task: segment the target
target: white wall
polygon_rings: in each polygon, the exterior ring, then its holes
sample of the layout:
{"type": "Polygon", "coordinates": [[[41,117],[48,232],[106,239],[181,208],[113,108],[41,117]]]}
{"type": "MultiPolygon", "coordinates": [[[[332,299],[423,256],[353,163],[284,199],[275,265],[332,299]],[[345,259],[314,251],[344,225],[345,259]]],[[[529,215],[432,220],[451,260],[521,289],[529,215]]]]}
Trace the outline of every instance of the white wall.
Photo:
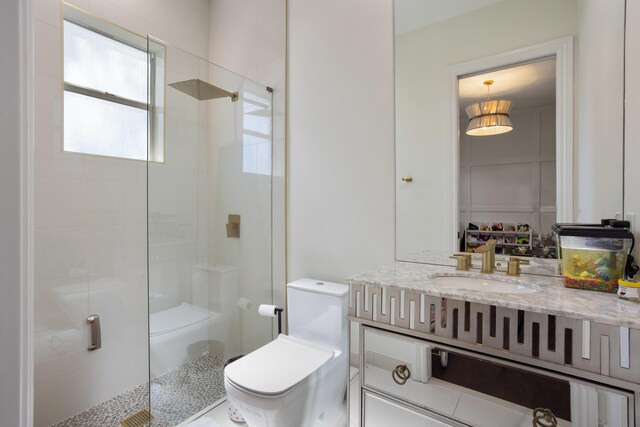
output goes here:
{"type": "MultiPolygon", "coordinates": [[[[146,163],[134,161],[66,153],[62,152],[62,48],[60,0],[38,0],[34,8],[36,88],[35,123],[35,341],[35,426],[46,426],[73,415],[147,381],[147,277],[146,198],[147,186],[146,163]],[[86,316],[94,313],[101,314],[103,349],[88,353],[88,331],[86,316]],[[63,310],[54,292],[70,285],[77,287],[81,292],[66,295],[78,299],[69,303],[73,310],[63,310]],[[95,290],[101,282],[119,286],[113,294],[105,294],[95,290]]],[[[102,1],[77,0],[72,3],[94,14],[140,34],[148,34],[203,57],[208,55],[208,0],[194,0],[186,7],[172,0],[102,1]]]]}
{"type": "Polygon", "coordinates": [[[394,184],[393,37],[392,1],[388,0],[288,0],[287,207],[288,280],[307,277],[344,282],[345,276],[394,260],[394,184]]]}
{"type": "MultiPolygon", "coordinates": [[[[623,156],[624,108],[624,30],[625,8],[623,0],[603,2],[599,0],[579,0],[578,5],[578,33],[575,55],[575,75],[574,152],[574,218],[579,222],[597,222],[603,218],[614,218],[622,209],[622,183],[624,179],[621,169],[623,156]]],[[[631,52],[628,45],[625,52],[631,52]]],[[[635,79],[627,77],[627,82],[635,79]]]]}
{"type": "Polygon", "coordinates": [[[28,151],[23,135],[28,130],[24,109],[30,106],[22,104],[26,96],[22,82],[30,82],[29,70],[24,67],[29,53],[26,49],[31,39],[23,39],[30,29],[22,27],[28,20],[22,18],[28,2],[14,0],[0,1],[0,54],[3,59],[0,65],[0,128],[3,134],[0,144],[0,225],[0,313],[0,410],[0,426],[19,426],[28,427],[30,418],[29,395],[31,391],[24,375],[29,369],[28,365],[31,361],[26,341],[30,336],[27,329],[31,327],[27,314],[28,278],[25,273],[27,266],[25,257],[32,248],[22,246],[21,234],[27,227],[28,218],[23,212],[23,203],[27,197],[23,157],[28,151]]]}
{"type": "Polygon", "coordinates": [[[468,119],[461,118],[460,139],[459,228],[461,232],[468,227],[469,222],[478,223],[482,222],[523,223],[530,224],[535,234],[551,232],[551,226],[556,222],[555,105],[511,111],[510,116],[514,126],[512,132],[494,136],[473,137],[465,134],[468,119]]]}
{"type": "Polygon", "coordinates": [[[634,229],[636,242],[635,253],[637,263],[640,256],[640,235],[638,228],[640,224],[640,218],[637,217],[640,213],[640,170],[638,163],[640,156],[640,122],[638,118],[640,114],[640,80],[634,77],[640,73],[640,24],[640,0],[627,0],[626,66],[626,88],[625,154],[625,192],[624,196],[625,206],[625,214],[635,214],[636,218],[632,225],[634,229]]]}

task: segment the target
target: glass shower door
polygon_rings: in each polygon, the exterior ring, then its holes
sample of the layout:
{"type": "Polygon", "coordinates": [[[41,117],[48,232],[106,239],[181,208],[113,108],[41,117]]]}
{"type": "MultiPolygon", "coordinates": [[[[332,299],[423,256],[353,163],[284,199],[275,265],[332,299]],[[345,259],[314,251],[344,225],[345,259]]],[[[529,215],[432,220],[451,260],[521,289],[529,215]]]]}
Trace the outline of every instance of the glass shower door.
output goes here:
{"type": "Polygon", "coordinates": [[[132,415],[148,408],[148,358],[146,169],[147,121],[147,39],[64,3],[59,28],[65,51],[40,49],[38,55],[63,57],[64,71],[62,76],[47,78],[38,88],[36,99],[39,108],[50,109],[62,102],[64,115],[56,114],[36,132],[34,200],[35,215],[34,232],[34,426],[96,427],[115,426],[132,415]]]}
{"type": "Polygon", "coordinates": [[[151,390],[151,412],[157,425],[176,425],[224,397],[223,370],[224,361],[231,357],[247,353],[269,341],[272,336],[272,319],[257,316],[258,304],[272,302],[271,255],[271,191],[272,181],[271,92],[267,88],[174,47],[168,47],[164,67],[164,105],[159,113],[163,123],[150,123],[163,136],[161,145],[156,142],[154,157],[159,160],[148,164],[149,329],[151,390]]]}

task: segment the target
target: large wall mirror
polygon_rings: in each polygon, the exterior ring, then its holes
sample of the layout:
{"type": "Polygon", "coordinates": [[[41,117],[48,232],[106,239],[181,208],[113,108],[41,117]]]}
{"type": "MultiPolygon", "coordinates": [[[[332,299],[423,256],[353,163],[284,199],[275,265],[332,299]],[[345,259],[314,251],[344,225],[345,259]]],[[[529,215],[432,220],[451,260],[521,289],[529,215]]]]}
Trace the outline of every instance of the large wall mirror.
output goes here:
{"type": "Polygon", "coordinates": [[[453,252],[472,251],[489,239],[495,240],[497,254],[533,257],[530,273],[553,274],[555,250],[550,228],[557,222],[591,223],[623,214],[624,27],[626,0],[395,0],[396,198],[396,256],[397,260],[452,265],[456,262],[448,258],[453,252]]]}

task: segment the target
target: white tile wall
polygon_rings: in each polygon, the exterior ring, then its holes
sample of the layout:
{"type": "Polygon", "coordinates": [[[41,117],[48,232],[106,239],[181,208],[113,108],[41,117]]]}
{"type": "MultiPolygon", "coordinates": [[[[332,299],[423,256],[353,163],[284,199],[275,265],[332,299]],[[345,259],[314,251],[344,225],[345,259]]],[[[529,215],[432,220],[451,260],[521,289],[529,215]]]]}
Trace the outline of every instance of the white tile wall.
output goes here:
{"type": "MultiPolygon", "coordinates": [[[[239,335],[242,353],[246,353],[267,342],[271,336],[272,322],[268,319],[257,316],[256,309],[260,303],[272,303],[271,273],[271,180],[269,176],[242,172],[242,158],[243,154],[242,137],[239,121],[242,113],[242,104],[231,105],[232,110],[228,104],[217,104],[211,114],[211,141],[218,146],[210,146],[211,150],[216,151],[210,171],[216,188],[215,192],[217,200],[213,209],[216,214],[209,223],[211,240],[210,244],[213,249],[209,259],[209,263],[220,263],[237,266],[239,270],[239,295],[253,302],[255,308],[251,311],[241,311],[239,335]],[[240,239],[226,238],[225,227],[229,214],[241,214],[241,234],[240,239]],[[224,124],[236,121],[239,125],[234,128],[224,124]]],[[[253,90],[264,90],[256,86],[253,90]]],[[[252,84],[245,83],[245,89],[252,84]]]]}
{"type": "MultiPolygon", "coordinates": [[[[191,303],[192,265],[205,262],[198,254],[208,252],[206,233],[200,231],[199,215],[207,216],[208,195],[205,187],[199,186],[199,177],[208,175],[208,164],[201,161],[199,154],[206,149],[207,140],[200,137],[208,134],[207,120],[201,120],[204,111],[208,111],[208,104],[198,101],[172,89],[167,89],[166,102],[171,108],[167,111],[165,123],[165,164],[149,164],[149,185],[148,189],[150,221],[149,228],[149,258],[150,290],[159,296],[150,300],[150,311],[154,313],[178,305],[183,302],[191,303]]],[[[166,75],[168,83],[199,76],[200,60],[170,46],[166,57],[175,59],[167,62],[166,75]]]]}
{"type": "MultiPolygon", "coordinates": [[[[35,228],[35,384],[35,427],[48,426],[88,408],[147,380],[146,208],[146,163],[62,152],[62,46],[60,1],[56,0],[37,0],[34,4],[36,93],[35,228]],[[88,352],[89,336],[85,318],[92,313],[101,314],[104,348],[95,352],[88,352]],[[74,285],[80,290],[59,296],[62,287],[74,285]],[[108,283],[113,285],[113,292],[101,288],[108,283]]],[[[208,56],[208,0],[192,0],[187,7],[173,0],[74,0],[72,4],[143,35],[150,34],[201,56],[208,56]]],[[[196,197],[195,193],[187,191],[173,201],[187,203],[196,197]]],[[[168,266],[164,278],[176,277],[178,268],[168,266]]],[[[188,152],[177,150],[176,158],[188,157],[188,152]]],[[[194,212],[182,212],[194,219],[194,212]]]]}
{"type": "MultiPolygon", "coordinates": [[[[147,172],[145,163],[62,152],[62,61],[61,12],[58,0],[37,0],[34,9],[36,48],[36,183],[35,187],[36,303],[36,427],[50,425],[102,401],[146,379],[147,340],[146,311],[147,256],[146,215],[147,172]],[[91,353],[85,351],[89,340],[85,317],[97,311],[102,317],[104,349],[91,353]],[[81,286],[74,299],[66,303],[58,297],[61,286],[81,286]],[[107,282],[115,285],[117,293],[98,289],[107,282]]],[[[163,174],[149,174],[149,196],[160,214],[176,219],[162,224],[150,220],[150,280],[158,297],[151,300],[152,312],[191,300],[190,267],[194,260],[237,265],[241,268],[241,290],[256,302],[271,302],[271,260],[265,257],[271,237],[270,198],[272,189],[267,177],[254,177],[240,185],[240,191],[225,193],[226,186],[220,184],[219,151],[211,148],[207,125],[208,107],[176,104],[170,113],[185,121],[195,114],[201,124],[167,129],[167,156],[163,174]],[[229,213],[243,213],[243,240],[224,239],[218,246],[229,213]],[[255,215],[258,211],[270,212],[268,218],[255,215]],[[228,201],[219,207],[218,198],[228,201]]],[[[275,280],[273,293],[278,304],[284,305],[284,174],[285,0],[222,2],[207,0],[191,0],[188,5],[172,0],[74,0],[72,4],[140,34],[148,34],[175,46],[272,86],[275,90],[274,115],[274,215],[273,263],[275,280]]],[[[251,349],[272,330],[268,321],[248,313],[242,323],[246,333],[245,346],[251,349]]],[[[206,76],[208,65],[185,56],[173,61],[187,75],[195,65],[206,76]]]]}
{"type": "MultiPolygon", "coordinates": [[[[284,235],[285,231],[285,132],[286,68],[286,0],[211,0],[210,19],[209,60],[214,63],[273,88],[273,179],[271,183],[263,182],[256,187],[248,183],[241,188],[259,192],[241,200],[250,203],[239,207],[233,206],[241,193],[225,195],[221,188],[220,220],[216,227],[223,231],[225,215],[232,209],[239,209],[252,221],[256,221],[263,230],[272,230],[272,266],[273,271],[272,294],[256,295],[265,299],[255,304],[272,299],[274,304],[285,307],[286,268],[284,235]],[[262,198],[264,204],[270,196],[273,210],[271,219],[264,222],[250,215],[257,210],[251,204],[256,197],[262,198]]],[[[255,280],[266,280],[267,266],[259,265],[256,258],[248,258],[244,270],[247,280],[243,283],[247,293],[256,288],[255,280]]],[[[248,335],[252,324],[264,325],[264,320],[245,313],[242,321],[248,335]]],[[[237,250],[231,242],[226,242],[218,255],[233,260],[237,250]]],[[[259,247],[261,240],[252,241],[253,236],[247,233],[243,246],[259,247]]],[[[249,339],[246,344],[251,348],[256,345],[249,339]]]]}

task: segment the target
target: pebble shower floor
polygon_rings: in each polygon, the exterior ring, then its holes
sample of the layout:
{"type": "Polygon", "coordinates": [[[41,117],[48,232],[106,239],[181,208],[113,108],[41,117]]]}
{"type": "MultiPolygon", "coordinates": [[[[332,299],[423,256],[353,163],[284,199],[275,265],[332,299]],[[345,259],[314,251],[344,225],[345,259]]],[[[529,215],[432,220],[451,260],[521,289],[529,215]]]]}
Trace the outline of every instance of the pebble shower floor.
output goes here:
{"type": "MultiPolygon", "coordinates": [[[[217,401],[225,395],[223,365],[223,360],[217,356],[203,355],[173,370],[166,373],[151,381],[150,391],[151,413],[153,418],[149,427],[173,427],[193,415],[217,401]]],[[[120,421],[142,409],[149,408],[149,389],[148,384],[143,384],[94,407],[54,425],[53,427],[120,427],[120,421]]]]}

